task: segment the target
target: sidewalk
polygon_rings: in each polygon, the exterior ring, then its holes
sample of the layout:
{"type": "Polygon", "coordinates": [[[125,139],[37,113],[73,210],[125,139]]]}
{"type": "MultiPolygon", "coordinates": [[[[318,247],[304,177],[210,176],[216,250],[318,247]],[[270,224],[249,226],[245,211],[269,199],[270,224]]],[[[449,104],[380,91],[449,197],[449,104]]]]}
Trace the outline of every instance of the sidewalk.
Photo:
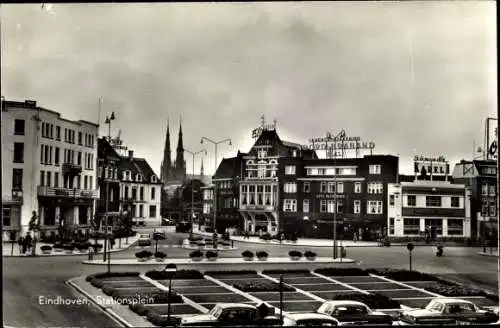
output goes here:
{"type": "MultiPolygon", "coordinates": [[[[279,245],[286,245],[308,247],[333,247],[333,240],[329,239],[322,239],[300,238],[296,242],[286,241],[278,242],[280,241],[269,241],[263,240],[255,236],[251,236],[247,238],[240,236],[230,236],[231,240],[244,243],[264,244],[279,245]]],[[[337,243],[338,246],[351,247],[374,247],[378,246],[378,242],[362,241],[342,240],[338,240],[337,243]]],[[[193,227],[193,233],[196,234],[211,238],[214,234],[200,231],[195,227],[193,227]]]]}
{"type": "Polygon", "coordinates": [[[498,251],[496,250],[491,251],[493,252],[486,251],[488,252],[481,252],[483,251],[476,253],[479,255],[483,256],[498,257],[498,251]]]}
{"type": "MultiPolygon", "coordinates": [[[[4,257],[22,257],[31,256],[31,252],[27,252],[26,254],[21,254],[17,243],[13,243],[15,244],[12,250],[12,243],[5,243],[5,241],[2,245],[2,252],[4,257]]],[[[53,244],[38,242],[36,245],[37,250],[36,251],[36,256],[60,256],[83,255],[87,255],[88,251],[82,253],[77,250],[72,253],[67,253],[64,251],[58,251],[52,250],[51,254],[42,254],[41,247],[45,245],[53,246],[53,244]]],[[[139,238],[139,234],[135,234],[137,235],[128,238],[128,242],[126,244],[127,238],[121,238],[121,247],[119,248],[120,243],[120,239],[115,239],[115,246],[108,251],[113,252],[118,252],[127,249],[135,243],[136,243],[139,238]]],[[[104,248],[104,239],[98,239],[98,244],[102,244],[104,248]]],[[[93,244],[95,243],[95,239],[89,239],[90,243],[93,244]]],[[[100,254],[103,253],[103,249],[96,253],[100,254]]]]}

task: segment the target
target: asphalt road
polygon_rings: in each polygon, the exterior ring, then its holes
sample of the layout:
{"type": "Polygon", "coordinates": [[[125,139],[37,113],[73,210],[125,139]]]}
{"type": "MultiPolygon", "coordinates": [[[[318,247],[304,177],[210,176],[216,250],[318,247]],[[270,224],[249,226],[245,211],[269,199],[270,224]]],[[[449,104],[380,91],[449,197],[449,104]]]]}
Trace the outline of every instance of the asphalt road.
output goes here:
{"type": "MultiPolygon", "coordinates": [[[[103,313],[89,305],[44,305],[39,303],[39,296],[68,298],[75,299],[81,296],[65,284],[66,280],[78,276],[105,271],[107,267],[84,265],[80,262],[88,257],[82,256],[43,257],[31,258],[3,258],[3,307],[4,325],[15,327],[115,327],[119,325],[103,313]]],[[[437,258],[432,247],[416,247],[413,253],[413,269],[421,271],[441,274],[495,292],[497,288],[497,263],[496,258],[476,255],[478,248],[467,248],[451,247],[445,248],[445,257],[437,258]]],[[[383,267],[408,268],[409,255],[404,246],[394,246],[389,248],[375,247],[353,247],[347,249],[347,256],[361,262],[359,265],[363,267],[383,267]]],[[[241,252],[247,249],[253,251],[266,250],[270,256],[287,256],[289,250],[293,248],[303,251],[312,250],[320,256],[332,256],[332,250],[328,248],[296,247],[275,245],[271,250],[269,246],[255,244],[235,243],[237,250],[220,252],[221,257],[240,257],[241,252]]],[[[160,248],[171,258],[188,257],[189,250],[174,248],[160,248]]],[[[132,258],[139,249],[133,246],[130,250],[112,254],[112,258],[132,258]]],[[[186,234],[169,235],[160,245],[175,244],[187,236],[186,234]]],[[[128,271],[138,271],[146,267],[122,266],[113,266],[111,270],[128,271]]],[[[154,250],[154,244],[150,249],[154,250]]]]}

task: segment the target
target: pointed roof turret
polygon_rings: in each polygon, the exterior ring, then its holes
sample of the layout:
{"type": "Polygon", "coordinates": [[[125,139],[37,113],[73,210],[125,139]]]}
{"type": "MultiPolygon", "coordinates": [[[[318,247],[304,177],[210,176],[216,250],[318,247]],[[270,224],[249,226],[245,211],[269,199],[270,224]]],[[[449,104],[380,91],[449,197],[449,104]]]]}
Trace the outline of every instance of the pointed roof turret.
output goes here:
{"type": "Polygon", "coordinates": [[[177,152],[183,151],[183,141],[182,124],[182,116],[180,119],[180,123],[178,139],[177,152]]]}

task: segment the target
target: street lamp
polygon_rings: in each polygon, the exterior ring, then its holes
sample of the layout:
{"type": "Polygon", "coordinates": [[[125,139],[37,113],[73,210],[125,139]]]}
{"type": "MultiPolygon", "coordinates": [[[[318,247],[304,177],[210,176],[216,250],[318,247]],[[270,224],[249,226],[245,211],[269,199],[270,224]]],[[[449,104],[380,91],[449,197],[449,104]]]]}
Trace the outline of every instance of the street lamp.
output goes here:
{"type": "MultiPolygon", "coordinates": [[[[215,176],[217,168],[217,153],[218,145],[223,143],[228,142],[229,146],[232,146],[232,143],[230,138],[229,138],[216,142],[206,137],[202,137],[200,142],[202,145],[204,141],[207,141],[213,144],[214,144],[214,150],[215,148],[214,155],[215,159],[214,176],[215,176]]],[[[217,194],[217,185],[215,181],[214,182],[214,204],[213,209],[214,213],[213,224],[213,229],[214,237],[216,236],[216,222],[217,200],[216,198],[217,194]]],[[[216,239],[217,238],[213,238],[213,248],[216,249],[217,247],[217,243],[216,239]]]]}
{"type": "MultiPolygon", "coordinates": [[[[334,182],[334,203],[335,205],[333,215],[334,213],[333,220],[333,259],[336,259],[338,254],[337,247],[337,212],[338,208],[337,197],[337,178],[336,157],[337,153],[336,152],[336,143],[339,138],[342,142],[345,138],[345,131],[341,130],[337,135],[333,137],[333,148],[334,152],[333,156],[334,182]]],[[[326,147],[326,148],[328,152],[328,147],[326,147]]]]}
{"type": "MultiPolygon", "coordinates": [[[[103,165],[102,176],[105,181],[106,185],[105,206],[105,235],[104,246],[103,261],[106,261],[107,251],[108,253],[107,246],[108,238],[107,234],[108,222],[109,195],[109,177],[105,174],[108,170],[108,153],[109,152],[105,151],[105,157],[103,165]]],[[[111,115],[106,117],[105,124],[108,124],[108,142],[111,142],[111,124],[114,119],[115,121],[115,115],[112,111],[111,115]]],[[[109,271],[109,265],[108,268],[109,271]]],[[[109,258],[109,253],[108,256],[109,258]]]]}
{"type": "Polygon", "coordinates": [[[195,156],[198,154],[203,153],[205,156],[208,152],[204,149],[200,150],[196,152],[193,152],[185,149],[185,153],[186,152],[192,155],[192,173],[193,177],[191,180],[191,223],[190,234],[192,234],[193,228],[194,208],[194,186],[193,184],[195,172],[194,171],[194,166],[195,156]]]}
{"type": "Polygon", "coordinates": [[[171,263],[172,264],[167,264],[164,271],[169,273],[168,276],[169,280],[168,291],[168,303],[167,318],[168,324],[170,324],[171,316],[171,283],[173,276],[175,276],[176,270],[177,272],[177,267],[176,265],[171,263]]]}

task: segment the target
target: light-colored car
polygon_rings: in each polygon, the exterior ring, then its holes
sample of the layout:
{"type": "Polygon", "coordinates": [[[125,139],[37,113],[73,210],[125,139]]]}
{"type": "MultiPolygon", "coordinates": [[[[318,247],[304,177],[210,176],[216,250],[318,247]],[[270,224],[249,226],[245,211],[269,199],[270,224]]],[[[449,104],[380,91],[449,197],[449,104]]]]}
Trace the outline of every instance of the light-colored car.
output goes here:
{"type": "Polygon", "coordinates": [[[325,314],[315,313],[293,313],[291,314],[287,314],[284,318],[283,326],[288,327],[295,326],[318,327],[327,327],[338,326],[339,322],[335,319],[330,316],[325,314]]]}
{"type": "Polygon", "coordinates": [[[418,324],[449,324],[454,325],[461,324],[484,324],[493,323],[498,320],[498,316],[492,311],[478,307],[473,303],[467,300],[452,298],[437,298],[430,301],[424,309],[411,310],[403,312],[400,317],[400,323],[413,325],[418,324]]]}
{"type": "Polygon", "coordinates": [[[140,246],[151,246],[152,243],[150,234],[141,234],[139,235],[138,244],[140,246]]]}
{"type": "Polygon", "coordinates": [[[374,311],[365,304],[361,302],[348,300],[336,300],[334,301],[328,301],[322,304],[315,313],[324,314],[333,317],[339,322],[339,326],[364,325],[393,325],[393,318],[388,314],[380,312],[374,311]]]}

